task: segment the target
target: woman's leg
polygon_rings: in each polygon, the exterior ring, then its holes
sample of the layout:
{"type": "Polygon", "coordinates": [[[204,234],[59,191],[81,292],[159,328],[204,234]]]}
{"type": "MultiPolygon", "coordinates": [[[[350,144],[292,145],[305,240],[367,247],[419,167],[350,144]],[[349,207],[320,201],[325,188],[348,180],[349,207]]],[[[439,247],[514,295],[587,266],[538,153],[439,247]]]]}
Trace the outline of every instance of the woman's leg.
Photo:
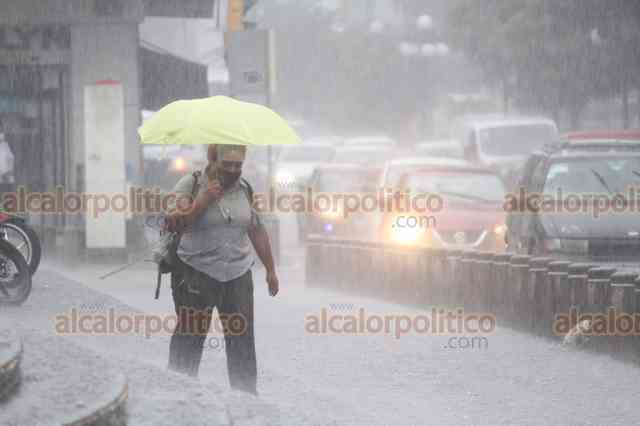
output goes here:
{"type": "Polygon", "coordinates": [[[170,342],[169,369],[197,378],[199,367],[203,353],[203,345],[210,328],[212,313],[211,291],[206,291],[211,287],[207,282],[207,276],[184,264],[182,271],[182,277],[184,283],[172,289],[178,321],[170,342]]]}
{"type": "Polygon", "coordinates": [[[218,310],[225,320],[221,321],[225,327],[225,341],[229,380],[232,388],[257,395],[257,368],[254,333],[254,315],[253,284],[251,271],[250,270],[242,276],[230,282],[222,283],[223,289],[223,295],[218,310]]]}

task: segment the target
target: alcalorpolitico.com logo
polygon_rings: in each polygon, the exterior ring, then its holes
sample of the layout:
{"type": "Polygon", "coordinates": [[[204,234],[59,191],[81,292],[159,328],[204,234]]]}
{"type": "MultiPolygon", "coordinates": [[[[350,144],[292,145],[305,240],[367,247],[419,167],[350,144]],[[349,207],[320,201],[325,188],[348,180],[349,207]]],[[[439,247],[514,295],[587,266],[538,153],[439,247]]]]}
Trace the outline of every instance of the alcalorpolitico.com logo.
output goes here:
{"type": "Polygon", "coordinates": [[[429,313],[413,315],[398,313],[385,314],[369,313],[363,308],[359,308],[356,312],[346,313],[337,313],[322,307],[321,312],[305,315],[305,331],[310,334],[349,335],[383,334],[390,335],[398,339],[403,335],[409,334],[430,335],[463,335],[486,334],[494,332],[496,328],[496,319],[494,315],[487,313],[465,313],[464,309],[446,310],[442,308],[432,308],[429,313]]]}

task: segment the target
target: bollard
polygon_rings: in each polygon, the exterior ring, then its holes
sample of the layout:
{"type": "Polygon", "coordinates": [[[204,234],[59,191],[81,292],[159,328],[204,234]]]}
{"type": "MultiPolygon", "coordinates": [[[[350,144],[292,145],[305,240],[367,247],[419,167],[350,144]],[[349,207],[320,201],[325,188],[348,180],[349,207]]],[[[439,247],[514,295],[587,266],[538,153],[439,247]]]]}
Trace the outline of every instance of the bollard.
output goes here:
{"type": "Polygon", "coordinates": [[[556,337],[554,324],[558,319],[558,315],[568,315],[571,305],[571,296],[570,289],[568,285],[568,269],[571,262],[565,261],[555,261],[548,264],[549,273],[549,291],[545,303],[545,316],[549,316],[549,321],[547,325],[547,336],[552,337],[556,337]]]}
{"type": "Polygon", "coordinates": [[[486,313],[489,309],[489,293],[490,283],[492,279],[492,262],[494,255],[492,252],[480,252],[477,257],[476,263],[477,275],[475,275],[475,284],[474,288],[477,300],[475,302],[476,309],[486,313]]]}
{"type": "Polygon", "coordinates": [[[393,292],[393,287],[395,268],[395,262],[394,255],[393,251],[385,249],[384,250],[383,254],[384,258],[384,284],[380,298],[384,300],[392,300],[393,292]]]}
{"type": "Polygon", "coordinates": [[[418,253],[416,258],[417,264],[417,270],[420,271],[420,277],[418,290],[415,296],[422,306],[433,304],[436,298],[436,287],[432,277],[433,273],[433,265],[434,257],[432,248],[422,248],[418,253]]]}
{"type": "Polygon", "coordinates": [[[607,330],[614,330],[613,334],[607,336],[607,339],[599,339],[607,342],[606,349],[615,355],[622,356],[632,356],[634,344],[634,326],[635,322],[633,316],[635,309],[635,282],[638,276],[636,273],[626,272],[616,272],[610,275],[610,298],[606,307],[603,312],[607,321],[607,330]],[[609,324],[612,320],[615,324],[609,324]]]}
{"type": "Polygon", "coordinates": [[[528,316],[527,322],[531,331],[540,336],[544,334],[546,325],[544,317],[544,304],[548,291],[548,265],[551,261],[551,258],[541,257],[531,259],[530,263],[529,284],[526,293],[526,311],[523,315],[528,316]]]}
{"type": "Polygon", "coordinates": [[[433,303],[433,292],[432,288],[433,284],[431,275],[432,271],[431,264],[432,260],[430,250],[426,249],[421,249],[415,256],[415,286],[416,284],[415,293],[415,300],[418,305],[425,307],[431,303],[433,303]]]}
{"type": "Polygon", "coordinates": [[[427,260],[429,280],[429,288],[431,293],[430,297],[431,301],[428,303],[431,305],[437,305],[446,303],[446,282],[443,276],[443,263],[446,258],[446,251],[443,249],[429,248],[429,256],[427,260]]]}
{"type": "Polygon", "coordinates": [[[459,303],[459,300],[456,300],[456,285],[458,278],[458,267],[462,257],[462,250],[447,250],[443,258],[442,269],[443,285],[446,285],[447,299],[446,305],[454,305],[459,303]]]}
{"type": "MultiPolygon", "coordinates": [[[[585,306],[583,310],[583,314],[602,314],[605,310],[605,298],[607,298],[610,285],[610,276],[615,270],[613,269],[596,266],[589,269],[587,273],[587,277],[585,295],[585,306]]],[[[601,351],[608,351],[608,339],[603,336],[593,336],[591,346],[594,350],[601,351]]]]}
{"type": "Polygon", "coordinates": [[[593,267],[588,272],[587,289],[586,294],[587,298],[586,303],[586,312],[591,313],[603,313],[606,306],[608,306],[610,279],[611,275],[615,272],[615,269],[606,267],[593,267]]]}
{"type": "Polygon", "coordinates": [[[513,255],[504,253],[506,254],[498,254],[494,255],[492,280],[491,287],[491,305],[489,309],[498,317],[502,320],[505,319],[507,303],[506,298],[506,288],[508,284],[508,272],[509,264],[513,255]]]}
{"type": "Polygon", "coordinates": [[[577,317],[586,310],[588,298],[587,297],[587,288],[588,272],[591,267],[591,264],[581,263],[573,263],[569,265],[568,276],[568,283],[570,288],[571,298],[571,305],[569,310],[571,321],[571,327],[576,326],[577,317]]]}
{"type": "Polygon", "coordinates": [[[455,270],[455,284],[453,290],[454,303],[458,306],[468,309],[468,293],[472,280],[472,271],[471,264],[474,262],[475,252],[471,250],[464,250],[461,255],[461,257],[455,270]]]}
{"type": "Polygon", "coordinates": [[[349,249],[351,264],[351,274],[349,282],[349,290],[356,294],[361,295],[363,294],[363,285],[362,278],[363,264],[362,266],[363,258],[363,249],[359,247],[352,247],[349,249]]]}
{"type": "Polygon", "coordinates": [[[414,305],[418,301],[416,298],[417,290],[417,286],[415,281],[417,266],[415,259],[416,256],[414,251],[404,251],[400,253],[400,267],[401,293],[402,301],[407,304],[414,305]]]}
{"type": "Polygon", "coordinates": [[[529,262],[532,257],[525,255],[516,255],[511,258],[509,270],[507,291],[508,303],[508,321],[512,323],[514,327],[523,327],[526,317],[523,313],[524,290],[528,287],[529,269],[529,262]]]}
{"type": "Polygon", "coordinates": [[[320,253],[319,246],[315,244],[309,244],[306,246],[305,261],[305,286],[312,287],[318,284],[316,281],[319,275],[317,270],[318,264],[321,260],[319,255],[320,253]]]}
{"type": "Polygon", "coordinates": [[[326,256],[322,256],[326,259],[325,269],[323,273],[326,278],[325,279],[324,286],[330,288],[336,288],[337,272],[337,251],[330,245],[323,245],[323,250],[326,256]]]}
{"type": "MultiPolygon", "coordinates": [[[[640,315],[640,276],[634,281],[635,287],[635,298],[634,315],[640,315]]],[[[640,354],[640,335],[635,335],[637,336],[633,336],[633,350],[635,355],[640,354]]]]}

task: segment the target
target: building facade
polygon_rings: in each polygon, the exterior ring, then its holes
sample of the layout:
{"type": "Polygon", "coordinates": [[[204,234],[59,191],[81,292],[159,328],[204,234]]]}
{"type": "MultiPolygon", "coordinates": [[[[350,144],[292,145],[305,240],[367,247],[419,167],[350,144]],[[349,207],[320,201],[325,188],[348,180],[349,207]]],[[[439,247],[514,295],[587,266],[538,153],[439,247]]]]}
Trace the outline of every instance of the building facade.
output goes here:
{"type": "MultiPolygon", "coordinates": [[[[141,121],[140,112],[148,104],[155,106],[189,95],[207,96],[206,68],[180,59],[163,55],[141,47],[139,27],[145,16],[211,17],[213,1],[189,0],[179,2],[181,7],[177,9],[176,2],[161,0],[9,0],[0,15],[0,129],[15,155],[13,188],[22,187],[31,192],[54,191],[57,186],[63,186],[66,192],[85,192],[87,169],[85,151],[95,138],[87,124],[86,87],[107,82],[120,85],[122,93],[122,142],[124,153],[124,172],[128,184],[142,184],[143,164],[137,133],[141,121]],[[166,85],[159,87],[158,81],[167,81],[166,85]]],[[[80,250],[84,248],[84,221],[82,215],[54,214],[29,214],[30,222],[48,243],[62,245],[80,250]]]]}

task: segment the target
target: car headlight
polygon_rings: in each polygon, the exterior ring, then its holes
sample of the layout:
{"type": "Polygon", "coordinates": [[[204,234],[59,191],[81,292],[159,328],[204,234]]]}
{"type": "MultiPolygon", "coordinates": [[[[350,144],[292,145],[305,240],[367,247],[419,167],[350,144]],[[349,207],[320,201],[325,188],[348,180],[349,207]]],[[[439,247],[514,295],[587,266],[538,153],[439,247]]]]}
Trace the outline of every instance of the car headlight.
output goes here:
{"type": "Polygon", "coordinates": [[[402,227],[396,226],[392,228],[391,236],[393,241],[400,244],[405,244],[409,245],[419,243],[425,233],[425,229],[421,227],[402,227]]]}
{"type": "Polygon", "coordinates": [[[336,208],[333,208],[329,210],[321,212],[321,216],[327,219],[333,220],[342,219],[343,215],[343,211],[341,207],[337,206],[336,208]]]}
{"type": "Polygon", "coordinates": [[[182,171],[186,170],[187,166],[187,164],[184,158],[180,157],[177,157],[174,161],[173,165],[173,169],[177,171],[182,171]]]}
{"type": "Polygon", "coordinates": [[[292,173],[285,171],[281,170],[276,173],[275,180],[277,184],[281,186],[294,184],[296,180],[294,175],[292,173]]]}
{"type": "Polygon", "coordinates": [[[496,234],[498,236],[504,235],[506,233],[507,229],[508,228],[504,225],[496,225],[494,228],[494,234],[496,234]]]}

